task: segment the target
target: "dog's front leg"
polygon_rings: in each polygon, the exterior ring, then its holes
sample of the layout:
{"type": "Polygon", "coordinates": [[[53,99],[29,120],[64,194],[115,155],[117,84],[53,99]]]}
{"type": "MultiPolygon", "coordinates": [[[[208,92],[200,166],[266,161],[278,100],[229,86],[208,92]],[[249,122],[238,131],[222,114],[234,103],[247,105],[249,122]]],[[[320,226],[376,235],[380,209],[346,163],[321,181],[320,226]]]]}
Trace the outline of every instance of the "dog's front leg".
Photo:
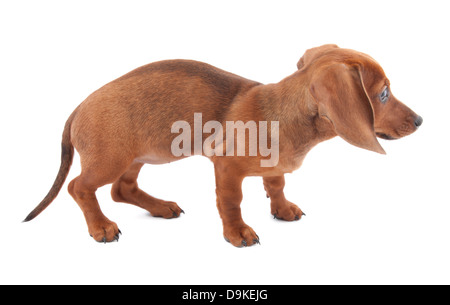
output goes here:
{"type": "Polygon", "coordinates": [[[299,207],[285,198],[283,190],[285,185],[285,181],[284,176],[268,177],[263,177],[264,188],[265,188],[267,195],[271,200],[271,212],[274,217],[281,220],[291,221],[295,220],[299,220],[304,214],[299,207]]]}
{"type": "Polygon", "coordinates": [[[241,213],[240,205],[243,197],[241,188],[244,175],[230,165],[223,162],[215,162],[216,193],[218,210],[223,222],[223,232],[225,240],[237,247],[248,246],[255,244],[259,244],[259,238],[258,236],[251,227],[244,223],[241,213]]]}

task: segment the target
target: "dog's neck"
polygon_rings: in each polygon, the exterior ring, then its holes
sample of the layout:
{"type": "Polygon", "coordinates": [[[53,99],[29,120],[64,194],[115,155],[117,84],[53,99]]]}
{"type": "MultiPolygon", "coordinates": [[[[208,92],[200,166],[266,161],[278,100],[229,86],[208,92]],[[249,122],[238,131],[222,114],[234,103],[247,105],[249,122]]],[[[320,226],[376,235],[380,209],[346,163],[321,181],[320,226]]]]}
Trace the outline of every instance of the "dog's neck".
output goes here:
{"type": "Polygon", "coordinates": [[[336,135],[332,124],[327,118],[319,116],[318,111],[318,107],[309,90],[310,78],[307,73],[300,71],[295,72],[278,83],[258,86],[254,89],[258,98],[260,110],[266,121],[279,121],[280,135],[280,150],[292,151],[295,156],[304,156],[312,147],[321,142],[332,138],[336,135]]]}

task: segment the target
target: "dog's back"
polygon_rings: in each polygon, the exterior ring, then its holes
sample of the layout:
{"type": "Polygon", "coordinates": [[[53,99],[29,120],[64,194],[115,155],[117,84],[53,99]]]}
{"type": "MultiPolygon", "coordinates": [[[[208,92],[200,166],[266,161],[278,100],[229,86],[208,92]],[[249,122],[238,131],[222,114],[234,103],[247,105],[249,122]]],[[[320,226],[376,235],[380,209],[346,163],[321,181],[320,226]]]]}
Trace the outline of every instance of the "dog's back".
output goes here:
{"type": "Polygon", "coordinates": [[[127,149],[134,149],[137,155],[152,153],[146,150],[150,149],[156,154],[170,156],[170,145],[174,137],[167,122],[185,121],[193,126],[194,112],[202,113],[204,121],[213,120],[222,121],[233,100],[240,93],[245,92],[258,83],[219,69],[208,64],[190,60],[168,60],[154,63],[140,67],[109,83],[91,94],[80,106],[76,117],[72,125],[73,143],[78,151],[86,149],[105,149],[109,144],[103,139],[114,139],[114,145],[120,145],[127,149]],[[91,131],[98,128],[98,132],[91,131]]]}

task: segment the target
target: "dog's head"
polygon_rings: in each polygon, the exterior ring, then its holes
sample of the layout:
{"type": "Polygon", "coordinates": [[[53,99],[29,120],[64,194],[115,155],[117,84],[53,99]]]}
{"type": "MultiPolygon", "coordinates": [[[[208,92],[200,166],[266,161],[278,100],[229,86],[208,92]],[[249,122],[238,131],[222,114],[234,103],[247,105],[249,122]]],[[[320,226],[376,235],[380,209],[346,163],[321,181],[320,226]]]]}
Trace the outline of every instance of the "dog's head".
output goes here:
{"type": "Polygon", "coordinates": [[[336,133],[348,142],[356,146],[384,154],[385,152],[377,140],[377,136],[384,139],[397,139],[413,133],[422,123],[423,119],[394,97],[390,90],[390,83],[380,65],[368,55],[348,49],[342,49],[335,45],[325,45],[320,47],[307,50],[297,65],[298,69],[307,72],[310,77],[310,93],[318,107],[319,115],[326,117],[330,120],[336,133]]]}

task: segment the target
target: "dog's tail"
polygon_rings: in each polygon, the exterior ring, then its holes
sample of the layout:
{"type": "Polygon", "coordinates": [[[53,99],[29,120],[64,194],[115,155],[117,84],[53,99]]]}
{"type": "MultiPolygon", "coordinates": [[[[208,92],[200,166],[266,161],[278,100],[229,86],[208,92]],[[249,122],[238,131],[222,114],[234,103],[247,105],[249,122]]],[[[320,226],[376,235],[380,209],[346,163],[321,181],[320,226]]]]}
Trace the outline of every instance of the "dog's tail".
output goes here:
{"type": "Polygon", "coordinates": [[[63,133],[61,147],[62,145],[61,162],[60,168],[54,183],[52,187],[46,196],[32,212],[25,218],[23,222],[27,222],[33,219],[38,215],[46,208],[48,207],[58,194],[62,187],[67,177],[69,171],[72,164],[74,153],[74,148],[71,142],[71,125],[77,111],[76,109],[68,119],[65,125],[63,133]]]}

